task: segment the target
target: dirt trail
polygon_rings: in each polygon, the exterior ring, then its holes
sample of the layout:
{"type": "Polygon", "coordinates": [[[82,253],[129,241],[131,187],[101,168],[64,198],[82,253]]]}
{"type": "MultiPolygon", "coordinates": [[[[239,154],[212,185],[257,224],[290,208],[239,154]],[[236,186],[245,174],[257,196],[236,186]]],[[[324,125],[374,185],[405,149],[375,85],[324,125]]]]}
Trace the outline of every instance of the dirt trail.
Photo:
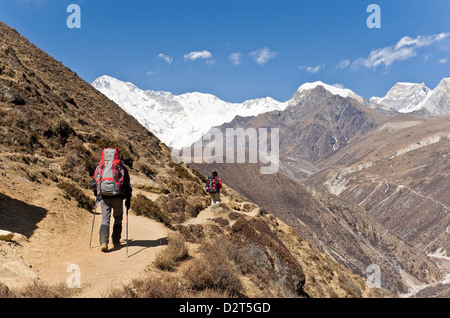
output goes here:
{"type": "MultiPolygon", "coordinates": [[[[5,195],[3,200],[0,196],[0,206],[9,218],[11,224],[28,224],[27,232],[18,227],[13,230],[19,237],[14,243],[0,242],[0,281],[14,289],[25,286],[36,279],[48,284],[66,283],[70,277],[79,275],[81,287],[73,297],[86,298],[95,298],[104,297],[110,291],[146,274],[146,268],[167,245],[167,238],[172,231],[162,224],[143,216],[136,216],[133,212],[129,212],[129,236],[128,259],[126,253],[126,221],[124,216],[122,235],[122,247],[113,250],[111,241],[108,253],[100,253],[99,234],[101,215],[96,214],[91,249],[89,245],[93,214],[77,207],[75,200],[68,200],[63,191],[50,185],[39,185],[14,178],[8,178],[0,190],[5,195]],[[36,217],[37,212],[41,213],[36,217]]],[[[190,219],[187,223],[203,224],[223,213],[221,208],[212,209],[209,207],[199,213],[197,218],[190,219]]],[[[141,193],[154,200],[159,196],[138,190],[134,193],[141,193]]],[[[228,202],[229,198],[223,197],[224,202],[228,202]]],[[[77,280],[69,280],[74,285],[77,280]]]]}
{"type": "MultiPolygon", "coordinates": [[[[111,289],[120,287],[124,284],[144,274],[146,266],[152,263],[156,256],[167,243],[168,229],[161,224],[147,218],[129,213],[129,242],[127,259],[125,240],[126,235],[125,216],[120,248],[114,249],[110,241],[109,246],[110,250],[106,253],[101,253],[98,238],[101,216],[96,214],[91,249],[89,243],[92,222],[88,227],[85,221],[83,225],[66,232],[68,234],[55,240],[50,239],[46,240],[42,237],[31,238],[21,254],[26,262],[26,266],[11,262],[8,270],[15,273],[8,285],[13,286],[23,285],[36,277],[47,283],[67,283],[68,277],[74,277],[79,273],[81,288],[74,297],[83,298],[97,298],[105,296],[111,289]]],[[[73,285],[77,280],[69,280],[73,285]]],[[[4,271],[8,266],[7,262],[3,268],[4,271]]],[[[92,214],[89,219],[92,221],[92,214]]]]}
{"type": "Polygon", "coordinates": [[[119,287],[123,284],[143,274],[146,266],[152,263],[156,256],[167,243],[166,239],[168,235],[167,229],[161,224],[146,218],[136,216],[129,214],[129,229],[128,256],[125,241],[126,234],[125,229],[125,221],[123,227],[122,244],[120,248],[114,249],[111,243],[109,245],[110,250],[106,253],[99,252],[98,233],[102,216],[96,216],[96,225],[94,231],[91,248],[88,248],[87,239],[84,239],[79,242],[80,246],[72,251],[66,251],[59,259],[53,262],[54,269],[50,268],[46,276],[55,277],[58,268],[62,272],[59,281],[65,281],[70,274],[66,272],[67,266],[74,263],[80,267],[82,293],[77,297],[101,297],[108,289],[119,287]]]}

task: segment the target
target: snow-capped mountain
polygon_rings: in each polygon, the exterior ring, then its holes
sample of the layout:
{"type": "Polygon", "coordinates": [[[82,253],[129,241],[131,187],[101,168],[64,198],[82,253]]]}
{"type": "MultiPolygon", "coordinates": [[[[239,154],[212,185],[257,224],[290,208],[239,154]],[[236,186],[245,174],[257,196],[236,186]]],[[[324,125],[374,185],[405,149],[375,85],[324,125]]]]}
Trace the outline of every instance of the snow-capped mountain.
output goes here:
{"type": "Polygon", "coordinates": [[[364,105],[368,106],[369,101],[358,95],[352,91],[352,90],[326,84],[320,81],[310,83],[306,83],[300,86],[297,91],[289,102],[290,105],[296,105],[304,96],[306,92],[312,90],[318,86],[321,86],[334,95],[338,95],[345,98],[349,97],[355,100],[364,105]]]}
{"type": "Polygon", "coordinates": [[[438,85],[434,90],[430,91],[424,100],[417,106],[417,110],[422,108],[426,110],[432,114],[436,116],[441,116],[450,114],[450,78],[444,78],[438,85]]]}
{"type": "Polygon", "coordinates": [[[231,103],[224,101],[213,95],[200,93],[188,93],[180,95],[174,95],[168,92],[161,91],[143,90],[128,82],[124,82],[106,75],[95,80],[91,85],[115,102],[128,113],[134,117],[150,131],[154,133],[158,138],[169,146],[178,149],[191,145],[198,140],[212,128],[231,121],[238,115],[244,117],[254,116],[275,110],[281,111],[290,106],[297,105],[300,100],[304,98],[307,93],[320,85],[334,95],[351,98],[369,107],[370,102],[349,89],[340,88],[318,81],[301,85],[291,99],[286,102],[279,102],[270,97],[245,101],[241,103],[231,103]]]}
{"type": "Polygon", "coordinates": [[[423,84],[411,83],[398,83],[382,98],[376,97],[372,97],[370,101],[379,105],[383,105],[391,108],[403,113],[409,113],[417,111],[424,111],[432,116],[441,116],[450,114],[450,78],[444,78],[435,89],[431,90],[423,84]]]}
{"type": "Polygon", "coordinates": [[[372,97],[370,101],[390,107],[400,112],[407,112],[411,111],[417,107],[426,97],[430,90],[424,83],[421,84],[413,83],[397,82],[394,86],[383,98],[376,97],[372,97]]]}
{"type": "Polygon", "coordinates": [[[289,102],[279,102],[269,97],[265,98],[250,100],[240,103],[232,103],[226,102],[213,95],[194,92],[180,95],[174,95],[168,92],[147,90],[142,90],[131,83],[124,82],[109,76],[101,76],[93,82],[92,86],[115,102],[128,113],[134,117],[149,130],[155,134],[158,138],[169,146],[178,149],[191,144],[199,139],[213,127],[230,121],[237,115],[245,117],[276,110],[284,110],[289,102]]]}

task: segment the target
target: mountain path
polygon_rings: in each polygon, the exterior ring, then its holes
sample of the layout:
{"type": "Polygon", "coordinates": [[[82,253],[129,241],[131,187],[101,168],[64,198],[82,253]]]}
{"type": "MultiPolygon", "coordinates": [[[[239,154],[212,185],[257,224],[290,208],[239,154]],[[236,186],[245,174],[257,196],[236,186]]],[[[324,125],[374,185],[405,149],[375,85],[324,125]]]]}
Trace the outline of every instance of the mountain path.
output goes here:
{"type": "MultiPolygon", "coordinates": [[[[118,288],[134,279],[144,275],[146,267],[152,263],[160,251],[167,243],[168,229],[161,224],[147,218],[129,213],[129,230],[128,253],[127,257],[126,236],[126,216],[124,220],[122,234],[121,247],[114,249],[110,240],[108,252],[104,253],[100,251],[98,236],[101,220],[101,215],[96,215],[91,247],[89,248],[89,235],[80,236],[69,248],[63,248],[60,255],[54,258],[50,258],[49,266],[42,269],[40,277],[44,280],[50,282],[66,282],[72,274],[77,274],[74,270],[75,266],[69,267],[72,263],[79,267],[81,291],[74,296],[91,298],[102,297],[113,288],[118,288]]],[[[76,282],[72,279],[68,284],[76,282]]]]}
{"type": "MultiPolygon", "coordinates": [[[[100,208],[97,208],[90,247],[90,240],[94,214],[78,207],[76,201],[66,197],[63,191],[51,185],[37,185],[18,176],[12,176],[6,180],[0,188],[0,192],[5,196],[0,198],[0,214],[9,221],[3,225],[13,224],[14,237],[12,242],[0,241],[0,281],[15,291],[37,280],[49,285],[64,284],[74,289],[73,298],[101,298],[107,296],[113,290],[122,287],[132,281],[149,275],[147,268],[167,246],[167,239],[172,231],[161,223],[144,216],[138,216],[131,210],[128,216],[128,258],[126,243],[126,218],[124,214],[121,241],[122,245],[118,248],[113,248],[111,238],[108,252],[104,253],[100,251],[99,234],[101,219],[100,208]]],[[[189,219],[185,224],[206,224],[224,213],[220,206],[206,208],[195,218],[189,219]]],[[[160,195],[140,190],[137,184],[133,184],[136,188],[135,193],[144,195],[153,200],[157,199],[160,195]]],[[[244,213],[247,215],[256,215],[257,209],[244,213]]],[[[135,177],[133,182],[142,183],[146,181],[135,177]]],[[[222,197],[224,204],[230,200],[226,195],[222,197]]],[[[111,217],[111,232],[115,218],[111,217]]]]}
{"type": "Polygon", "coordinates": [[[108,252],[104,253],[100,251],[99,237],[98,233],[101,221],[101,214],[96,214],[91,247],[89,247],[90,236],[93,214],[90,214],[91,222],[88,227],[86,222],[65,232],[63,236],[58,235],[57,239],[45,238],[43,233],[37,233],[35,237],[30,238],[29,244],[25,244],[21,253],[23,261],[17,262],[13,261],[4,263],[1,269],[15,273],[8,279],[2,279],[11,287],[17,287],[24,286],[36,278],[48,284],[66,283],[69,287],[77,289],[74,298],[99,298],[107,296],[108,292],[144,275],[146,267],[152,263],[158,254],[167,244],[167,237],[170,231],[164,225],[148,218],[129,213],[129,229],[128,258],[126,244],[126,216],[124,219],[122,232],[121,247],[114,249],[110,240],[108,252]]]}

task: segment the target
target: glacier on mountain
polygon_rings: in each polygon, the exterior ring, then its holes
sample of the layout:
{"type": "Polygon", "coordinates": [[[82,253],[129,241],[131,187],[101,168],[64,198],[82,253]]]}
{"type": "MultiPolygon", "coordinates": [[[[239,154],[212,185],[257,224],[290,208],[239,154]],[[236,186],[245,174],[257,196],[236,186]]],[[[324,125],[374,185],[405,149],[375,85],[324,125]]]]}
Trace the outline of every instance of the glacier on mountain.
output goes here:
{"type": "Polygon", "coordinates": [[[401,113],[411,113],[417,111],[423,111],[427,114],[433,116],[441,116],[450,114],[450,78],[444,78],[435,89],[432,90],[426,87],[424,83],[420,84],[416,83],[406,83],[400,82],[395,84],[393,88],[382,98],[377,97],[373,97],[369,100],[375,104],[387,106],[401,113]]]}
{"type": "Polygon", "coordinates": [[[195,92],[178,95],[174,95],[168,92],[147,90],[142,90],[131,83],[124,82],[109,76],[98,77],[91,85],[116,103],[129,114],[133,116],[150,131],[154,133],[158,138],[169,146],[178,149],[189,145],[198,140],[213,127],[229,122],[239,115],[243,117],[252,116],[275,110],[283,110],[288,106],[288,102],[279,102],[269,97],[251,100],[240,103],[232,103],[224,101],[213,95],[195,92]]]}
{"type": "Polygon", "coordinates": [[[232,103],[224,101],[214,95],[195,92],[176,95],[169,92],[148,90],[143,90],[131,83],[121,81],[115,78],[105,75],[98,78],[91,85],[115,102],[167,145],[176,149],[190,146],[204,135],[212,128],[231,121],[237,116],[245,117],[254,116],[275,110],[280,111],[297,104],[311,91],[320,85],[332,94],[347,98],[351,98],[368,107],[390,114],[401,113],[409,113],[420,111],[432,116],[450,115],[450,78],[444,78],[434,90],[429,89],[425,84],[399,82],[383,97],[372,97],[369,101],[348,89],[326,84],[320,81],[302,84],[289,101],[281,102],[269,97],[244,101],[243,103],[232,103]]]}

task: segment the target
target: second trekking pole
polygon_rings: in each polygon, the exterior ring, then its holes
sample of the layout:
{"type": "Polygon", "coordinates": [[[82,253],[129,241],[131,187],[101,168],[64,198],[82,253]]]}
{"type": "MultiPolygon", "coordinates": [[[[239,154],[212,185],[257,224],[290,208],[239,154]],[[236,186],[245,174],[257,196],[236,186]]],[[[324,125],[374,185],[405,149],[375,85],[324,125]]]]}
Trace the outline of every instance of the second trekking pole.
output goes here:
{"type": "Polygon", "coordinates": [[[97,199],[94,207],[93,218],[93,220],[91,230],[90,240],[89,244],[89,248],[91,248],[92,238],[94,226],[95,221],[95,217],[98,204],[98,199],[97,199]]]}
{"type": "Polygon", "coordinates": [[[127,206],[126,211],[126,253],[128,259],[128,210],[129,210],[127,206]]]}

